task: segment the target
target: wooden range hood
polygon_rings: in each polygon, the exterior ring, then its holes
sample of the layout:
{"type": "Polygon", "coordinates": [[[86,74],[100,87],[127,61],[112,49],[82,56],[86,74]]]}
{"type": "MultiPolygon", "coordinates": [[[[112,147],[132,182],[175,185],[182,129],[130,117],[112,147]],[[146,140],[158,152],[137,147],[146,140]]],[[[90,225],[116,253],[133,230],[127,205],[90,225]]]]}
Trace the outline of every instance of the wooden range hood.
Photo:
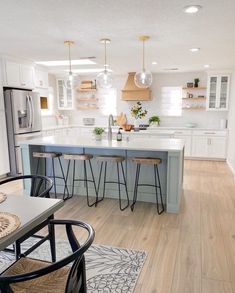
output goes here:
{"type": "Polygon", "coordinates": [[[151,91],[149,88],[145,89],[142,89],[136,86],[134,80],[135,72],[129,72],[128,74],[128,78],[124,88],[122,91],[122,100],[129,101],[144,101],[151,100],[151,91]]]}

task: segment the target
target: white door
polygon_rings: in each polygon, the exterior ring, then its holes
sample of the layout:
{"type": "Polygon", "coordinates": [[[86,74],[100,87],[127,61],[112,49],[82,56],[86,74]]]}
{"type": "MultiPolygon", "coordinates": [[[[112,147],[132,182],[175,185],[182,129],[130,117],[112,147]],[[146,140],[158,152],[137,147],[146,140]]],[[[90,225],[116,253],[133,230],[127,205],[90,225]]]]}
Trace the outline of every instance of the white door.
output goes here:
{"type": "Polygon", "coordinates": [[[207,109],[210,110],[216,110],[217,107],[218,109],[218,99],[217,97],[219,88],[219,84],[218,79],[219,81],[219,76],[217,75],[213,76],[209,76],[208,81],[208,86],[207,103],[207,109]]]}
{"type": "Polygon", "coordinates": [[[207,136],[193,136],[192,143],[192,157],[207,157],[208,149],[208,140],[207,136]]]}
{"type": "Polygon", "coordinates": [[[228,105],[229,89],[229,76],[227,75],[221,75],[219,79],[219,86],[218,103],[219,109],[223,110],[227,110],[228,109],[228,105]]]}
{"type": "Polygon", "coordinates": [[[9,160],[8,145],[6,127],[5,112],[2,110],[0,110],[0,138],[1,136],[0,145],[0,176],[6,174],[10,172],[9,160]]]}
{"type": "Polygon", "coordinates": [[[23,65],[23,63],[20,67],[21,79],[21,86],[24,87],[30,88],[34,88],[34,68],[32,66],[28,65],[23,65]]]}
{"type": "Polygon", "coordinates": [[[6,61],[6,85],[10,86],[17,87],[21,86],[20,73],[20,64],[17,63],[12,61],[6,61]]]}
{"type": "Polygon", "coordinates": [[[213,158],[218,158],[225,159],[226,157],[226,137],[208,137],[208,157],[213,158]]]}

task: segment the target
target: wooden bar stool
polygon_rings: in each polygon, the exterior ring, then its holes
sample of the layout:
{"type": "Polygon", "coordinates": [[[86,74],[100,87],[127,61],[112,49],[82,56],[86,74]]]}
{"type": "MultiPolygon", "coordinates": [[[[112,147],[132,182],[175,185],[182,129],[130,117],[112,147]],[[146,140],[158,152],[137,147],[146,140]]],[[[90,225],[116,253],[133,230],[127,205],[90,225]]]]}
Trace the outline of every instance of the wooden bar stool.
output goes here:
{"type": "Polygon", "coordinates": [[[87,205],[90,207],[95,206],[93,205],[97,206],[98,194],[95,181],[94,176],[92,165],[90,160],[94,157],[90,154],[64,154],[62,155],[63,159],[64,159],[69,161],[66,176],[66,184],[67,182],[70,168],[70,164],[72,160],[73,162],[73,172],[72,179],[73,177],[72,188],[72,193],[70,197],[69,198],[73,197],[74,193],[74,185],[76,181],[85,182],[86,191],[87,199],[87,205]],[[76,162],[78,161],[83,161],[84,174],[84,178],[80,179],[75,177],[76,167],[76,162]],[[95,202],[91,203],[90,204],[88,186],[88,182],[93,183],[96,196],[96,198],[95,202]],[[88,179],[87,176],[87,166],[86,162],[88,162],[88,165],[90,169],[92,179],[88,179]]]}
{"type": "Polygon", "coordinates": [[[102,198],[97,201],[98,202],[102,201],[104,199],[105,195],[105,190],[106,184],[118,184],[119,198],[119,207],[121,211],[125,210],[129,205],[129,198],[128,194],[127,187],[126,179],[123,166],[123,162],[126,158],[122,156],[109,156],[103,155],[101,156],[97,156],[96,159],[97,161],[101,161],[101,165],[99,175],[98,188],[98,192],[99,194],[100,183],[102,174],[103,166],[104,163],[104,179],[103,194],[102,198]],[[117,175],[118,181],[106,181],[107,169],[107,163],[116,163],[117,171],[117,175]],[[125,187],[126,196],[127,200],[127,205],[123,207],[122,208],[121,197],[121,185],[124,185],[125,187]],[[123,179],[123,182],[120,181],[120,172],[119,170],[121,166],[121,171],[123,179]]]}
{"type": "Polygon", "coordinates": [[[134,188],[133,202],[131,206],[131,209],[133,212],[135,204],[137,200],[138,187],[141,186],[146,186],[155,187],[156,193],[156,197],[157,209],[159,216],[162,212],[163,214],[164,208],[162,195],[161,184],[159,174],[158,165],[162,162],[160,158],[148,158],[134,157],[136,158],[132,158],[132,161],[137,164],[136,171],[135,183],[134,188]],[[155,184],[151,184],[139,183],[139,178],[140,174],[141,164],[153,165],[154,173],[154,178],[155,184]],[[158,194],[158,190],[159,190],[160,196],[161,205],[162,207],[160,211],[159,207],[158,194]]]}
{"type": "Polygon", "coordinates": [[[53,152],[33,152],[33,157],[38,159],[37,162],[36,171],[36,175],[39,175],[39,170],[40,160],[43,159],[44,159],[44,174],[40,174],[52,178],[53,178],[55,198],[57,198],[57,192],[56,179],[60,179],[64,181],[64,190],[63,199],[67,199],[68,195],[69,195],[67,186],[64,172],[60,157],[61,157],[62,154],[61,153],[53,152]],[[47,159],[51,159],[52,167],[52,175],[47,175],[47,171],[46,162],[47,159]],[[61,176],[57,176],[55,172],[55,159],[57,159],[59,163],[61,174],[61,176]],[[68,193],[67,194],[67,195],[64,194],[68,193]]]}

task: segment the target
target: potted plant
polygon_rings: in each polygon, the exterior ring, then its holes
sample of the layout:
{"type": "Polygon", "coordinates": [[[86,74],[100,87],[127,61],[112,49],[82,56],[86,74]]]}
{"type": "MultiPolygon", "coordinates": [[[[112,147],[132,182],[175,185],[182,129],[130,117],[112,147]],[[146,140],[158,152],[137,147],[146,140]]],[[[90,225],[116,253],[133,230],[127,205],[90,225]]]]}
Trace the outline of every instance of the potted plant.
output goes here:
{"type": "Polygon", "coordinates": [[[161,121],[159,116],[155,115],[149,118],[149,125],[152,126],[159,126],[160,125],[160,121],[161,121]]]}
{"type": "Polygon", "coordinates": [[[104,128],[96,127],[95,127],[93,131],[93,132],[95,135],[95,137],[96,141],[100,141],[102,138],[102,133],[104,132],[104,128]]]}
{"type": "Polygon", "coordinates": [[[137,102],[131,109],[131,116],[135,118],[134,127],[136,128],[140,127],[139,126],[138,120],[144,118],[146,116],[147,112],[147,110],[144,110],[142,107],[142,106],[141,102],[137,102]]]}
{"type": "Polygon", "coordinates": [[[194,79],[194,87],[198,87],[200,79],[199,81],[199,78],[195,78],[197,79],[194,79]]]}

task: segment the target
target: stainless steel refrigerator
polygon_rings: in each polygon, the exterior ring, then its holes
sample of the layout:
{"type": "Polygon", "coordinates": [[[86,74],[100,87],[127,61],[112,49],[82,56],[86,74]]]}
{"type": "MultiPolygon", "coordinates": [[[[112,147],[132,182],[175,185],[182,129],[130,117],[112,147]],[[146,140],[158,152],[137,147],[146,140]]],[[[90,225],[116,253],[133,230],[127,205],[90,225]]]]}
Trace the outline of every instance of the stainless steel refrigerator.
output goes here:
{"type": "Polygon", "coordinates": [[[23,139],[29,138],[34,134],[40,134],[42,127],[41,117],[40,100],[39,94],[31,91],[22,90],[14,89],[6,89],[4,92],[4,97],[6,118],[7,126],[8,144],[10,160],[10,175],[14,175],[22,173],[21,160],[21,155],[20,151],[19,142],[23,139]]]}

